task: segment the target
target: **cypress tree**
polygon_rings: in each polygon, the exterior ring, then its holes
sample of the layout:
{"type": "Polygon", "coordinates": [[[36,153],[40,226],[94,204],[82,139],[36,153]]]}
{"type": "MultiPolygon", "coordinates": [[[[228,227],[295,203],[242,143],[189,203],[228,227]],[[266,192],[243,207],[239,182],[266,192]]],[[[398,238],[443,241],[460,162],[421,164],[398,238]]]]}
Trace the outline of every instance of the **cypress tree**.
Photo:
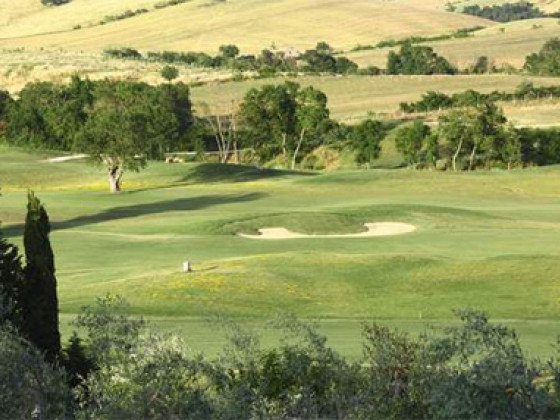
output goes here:
{"type": "Polygon", "coordinates": [[[26,261],[26,266],[24,270],[24,285],[21,295],[21,300],[23,324],[22,329],[23,334],[43,352],[49,361],[55,360],[60,354],[61,346],[60,339],[58,313],[57,284],[55,272],[54,256],[49,239],[50,225],[48,215],[43,205],[33,192],[28,192],[28,198],[27,215],[24,232],[24,241],[26,261]]]}

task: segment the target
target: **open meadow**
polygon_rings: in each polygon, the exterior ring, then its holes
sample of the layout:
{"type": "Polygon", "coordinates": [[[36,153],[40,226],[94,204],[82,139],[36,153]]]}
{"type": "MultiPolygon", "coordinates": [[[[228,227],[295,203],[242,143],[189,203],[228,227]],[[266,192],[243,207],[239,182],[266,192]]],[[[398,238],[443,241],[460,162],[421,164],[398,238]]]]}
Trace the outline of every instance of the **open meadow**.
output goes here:
{"type": "MultiPolygon", "coordinates": [[[[102,172],[81,162],[48,163],[43,160],[48,154],[30,153],[0,148],[0,180],[3,190],[0,213],[6,235],[19,243],[25,211],[25,187],[33,188],[47,205],[53,228],[52,241],[56,252],[63,331],[69,334],[67,323],[81,307],[108,293],[123,295],[130,301],[134,312],[152,320],[158,327],[181,334],[193,349],[214,353],[223,342],[223,335],[205,319],[222,315],[260,330],[279,313],[290,312],[307,319],[317,319],[334,346],[352,357],[360,354],[360,327],[363,320],[374,320],[417,333],[429,324],[444,325],[452,321],[452,309],[471,307],[488,311],[492,317],[519,329],[525,348],[535,355],[549,355],[560,326],[560,286],[556,275],[560,268],[560,199],[559,168],[553,167],[506,172],[446,173],[408,170],[342,171],[322,173],[295,173],[211,164],[151,164],[145,172],[125,175],[125,192],[117,196],[107,193],[102,172]],[[236,236],[240,232],[250,233],[264,227],[284,227],[299,233],[318,234],[360,232],[365,222],[404,222],[417,226],[416,232],[400,236],[357,239],[304,239],[259,241],[236,236]],[[193,262],[194,273],[181,273],[184,260],[193,262]]],[[[267,331],[265,341],[274,342],[274,335],[267,331]]]]}

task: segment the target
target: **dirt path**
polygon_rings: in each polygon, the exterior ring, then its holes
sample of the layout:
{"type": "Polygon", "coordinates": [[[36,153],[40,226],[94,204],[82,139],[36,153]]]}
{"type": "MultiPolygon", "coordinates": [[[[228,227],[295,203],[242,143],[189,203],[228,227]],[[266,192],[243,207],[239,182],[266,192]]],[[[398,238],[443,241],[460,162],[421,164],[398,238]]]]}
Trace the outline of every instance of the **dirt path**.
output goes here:
{"type": "Polygon", "coordinates": [[[365,223],[367,231],[359,233],[353,234],[319,235],[308,235],[292,232],[285,228],[266,228],[260,229],[258,235],[238,234],[238,236],[249,239],[270,240],[295,239],[302,238],[319,238],[323,239],[338,238],[365,238],[401,235],[414,232],[417,228],[413,225],[404,223],[399,223],[384,222],[380,223],[365,223]]]}

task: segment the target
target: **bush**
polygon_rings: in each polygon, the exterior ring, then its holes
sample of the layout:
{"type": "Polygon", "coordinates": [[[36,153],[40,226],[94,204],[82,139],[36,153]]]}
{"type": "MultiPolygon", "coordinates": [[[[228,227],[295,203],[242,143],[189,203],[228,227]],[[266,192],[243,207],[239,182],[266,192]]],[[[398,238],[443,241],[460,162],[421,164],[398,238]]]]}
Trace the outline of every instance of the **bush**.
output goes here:
{"type": "Polygon", "coordinates": [[[71,2],[71,0],[41,0],[41,3],[46,6],[58,6],[66,4],[71,2]]]}
{"type": "Polygon", "coordinates": [[[535,53],[527,57],[524,67],[525,70],[532,74],[544,76],[560,76],[560,38],[555,38],[550,40],[544,45],[539,53],[535,53]]]}
{"type": "Polygon", "coordinates": [[[66,378],[63,370],[49,364],[45,361],[39,351],[19,336],[16,332],[5,326],[0,326],[0,403],[1,417],[8,419],[36,418],[39,412],[42,418],[64,418],[69,414],[68,409],[71,403],[71,394],[66,385],[66,378]]]}
{"type": "Polygon", "coordinates": [[[315,170],[328,170],[337,169],[340,165],[340,155],[338,151],[333,149],[326,146],[320,146],[309,154],[303,159],[301,164],[302,168],[306,169],[315,170]]]}
{"type": "Polygon", "coordinates": [[[390,51],[389,55],[387,69],[388,74],[417,75],[450,74],[455,74],[459,71],[454,67],[444,58],[437,55],[431,47],[421,46],[415,46],[409,42],[403,45],[399,52],[390,51]]]}

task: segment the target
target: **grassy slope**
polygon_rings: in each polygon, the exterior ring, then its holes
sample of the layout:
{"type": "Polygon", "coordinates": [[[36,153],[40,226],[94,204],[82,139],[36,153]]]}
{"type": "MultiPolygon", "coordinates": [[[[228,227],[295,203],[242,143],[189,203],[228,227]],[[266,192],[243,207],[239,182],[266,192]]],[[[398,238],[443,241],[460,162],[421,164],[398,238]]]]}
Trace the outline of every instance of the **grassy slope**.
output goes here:
{"type": "MultiPolygon", "coordinates": [[[[428,43],[439,53],[443,55],[456,65],[463,68],[473,64],[477,58],[484,55],[488,57],[497,65],[509,64],[519,68],[523,66],[527,55],[539,51],[543,44],[550,39],[560,35],[559,19],[545,18],[514,22],[494,26],[475,33],[473,37],[428,43]]],[[[367,65],[386,66],[387,56],[392,49],[387,48],[378,50],[362,51],[348,54],[348,57],[363,66],[367,65]]]]}
{"type": "Polygon", "coordinates": [[[529,349],[546,355],[560,324],[560,289],[555,274],[560,268],[560,255],[557,245],[560,235],[560,189],[558,168],[505,172],[462,174],[399,171],[346,171],[308,176],[207,165],[153,165],[144,173],[126,178],[129,192],[114,197],[100,190],[103,175],[79,163],[49,165],[36,162],[43,157],[4,150],[0,152],[0,182],[5,189],[0,212],[7,234],[17,239],[24,213],[24,184],[44,189],[39,195],[46,202],[55,228],[52,239],[57,255],[61,307],[66,321],[83,305],[108,292],[122,294],[132,301],[135,310],[154,319],[167,329],[183,333],[196,349],[215,350],[222,337],[201,321],[201,316],[222,314],[251,320],[258,326],[279,311],[293,311],[304,317],[326,317],[324,327],[339,348],[353,356],[358,353],[359,323],[364,318],[378,319],[416,332],[427,322],[449,323],[452,308],[469,306],[488,310],[495,317],[522,327],[529,349]],[[269,226],[284,226],[301,232],[356,232],[364,221],[405,221],[417,224],[420,231],[409,236],[360,240],[304,240],[259,242],[237,238],[233,233],[269,226]],[[187,258],[194,262],[195,272],[191,275],[180,274],[181,262],[187,258]]]}
{"type": "MultiPolygon", "coordinates": [[[[262,0],[237,0],[214,4],[208,0],[198,0],[107,25],[43,36],[28,36],[70,29],[75,25],[98,21],[102,16],[111,13],[118,3],[114,0],[76,0],[71,4],[56,8],[37,9],[33,12],[23,11],[0,27],[0,38],[11,38],[0,41],[0,48],[24,47],[28,48],[49,47],[63,47],[67,49],[100,50],[109,45],[122,45],[126,39],[126,45],[144,49],[167,49],[216,51],[220,45],[228,43],[238,44],[242,50],[256,52],[274,43],[280,48],[291,46],[303,49],[314,45],[319,40],[331,41],[335,47],[347,49],[358,43],[369,43],[390,37],[399,38],[410,35],[425,35],[452,31],[460,28],[492,24],[488,21],[464,15],[452,14],[413,2],[386,3],[380,0],[347,0],[343,2],[331,0],[280,0],[273,2],[262,0]]],[[[133,2],[128,0],[121,5],[123,11],[133,4],[144,5],[143,1],[133,2]]],[[[3,3],[16,7],[20,0],[10,0],[3,3]]],[[[25,4],[36,0],[23,0],[25,4]]]]}
{"type": "MultiPolygon", "coordinates": [[[[510,75],[486,75],[482,76],[400,76],[366,77],[353,76],[347,77],[302,77],[294,79],[303,85],[312,85],[324,91],[329,98],[329,105],[335,118],[350,121],[366,117],[368,113],[395,113],[401,102],[418,100],[426,92],[432,90],[450,93],[461,92],[467,89],[474,89],[484,92],[499,90],[512,91],[524,80],[532,80],[538,85],[555,85],[560,83],[559,78],[534,78],[510,75]]],[[[270,83],[279,83],[284,79],[266,79],[261,80],[220,84],[212,84],[193,88],[192,92],[194,103],[206,102],[214,109],[225,112],[232,100],[240,101],[248,89],[270,83]]],[[[548,119],[538,113],[538,107],[547,105],[533,104],[532,112],[524,115],[523,123],[532,124],[534,119],[536,124],[556,124],[558,115],[554,107],[548,119]]]]}

